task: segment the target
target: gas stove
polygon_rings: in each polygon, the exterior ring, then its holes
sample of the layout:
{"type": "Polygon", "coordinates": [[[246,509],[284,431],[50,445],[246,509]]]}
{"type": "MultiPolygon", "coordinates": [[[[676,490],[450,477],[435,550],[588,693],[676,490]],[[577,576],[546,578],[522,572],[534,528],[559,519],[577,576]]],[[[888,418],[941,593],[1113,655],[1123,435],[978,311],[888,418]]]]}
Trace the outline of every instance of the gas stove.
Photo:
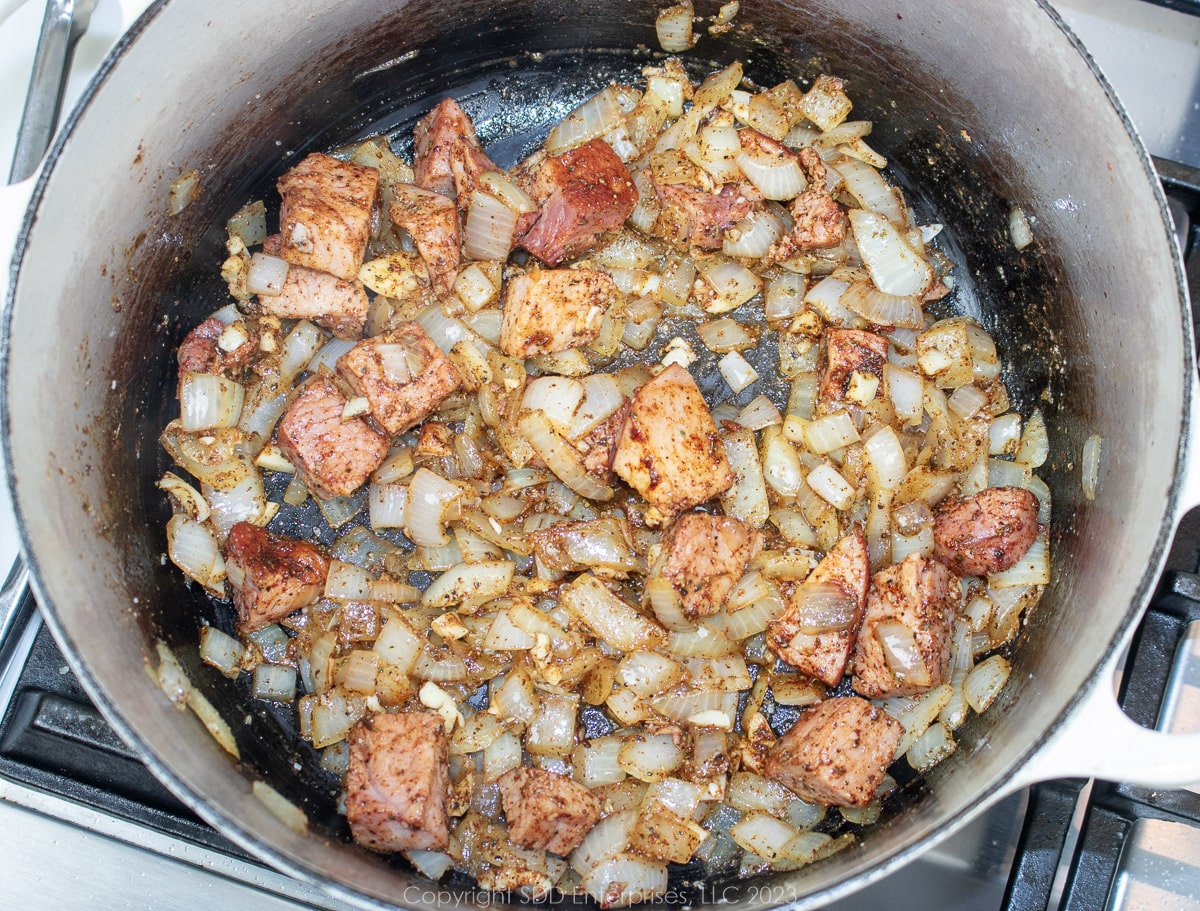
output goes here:
{"type": "MultiPolygon", "coordinates": [[[[90,705],[26,594],[6,617],[0,607],[0,885],[6,907],[73,909],[122,906],[161,909],[193,909],[201,905],[263,909],[345,908],[319,891],[258,863],[194,816],[150,775],[90,705]]],[[[878,884],[829,907],[842,911],[886,908],[958,911],[1087,911],[1148,908],[1200,909],[1200,791],[1154,792],[1126,785],[1069,780],[1048,783],[1006,799],[950,840],[878,884]]],[[[1200,0],[1059,0],[1054,4],[1113,84],[1154,156],[1168,194],[1191,276],[1200,276],[1200,108],[1200,0]]],[[[1191,515],[1180,529],[1156,598],[1129,652],[1121,689],[1121,702],[1136,721],[1165,730],[1200,730],[1200,515],[1191,515]]],[[[0,0],[0,110],[0,163],[10,159],[44,8],[35,0],[0,0]]],[[[123,29],[147,5],[146,0],[100,0],[77,50],[63,105],[68,110],[123,29]]],[[[19,550],[6,492],[0,487],[0,567],[12,564],[19,550]]]]}

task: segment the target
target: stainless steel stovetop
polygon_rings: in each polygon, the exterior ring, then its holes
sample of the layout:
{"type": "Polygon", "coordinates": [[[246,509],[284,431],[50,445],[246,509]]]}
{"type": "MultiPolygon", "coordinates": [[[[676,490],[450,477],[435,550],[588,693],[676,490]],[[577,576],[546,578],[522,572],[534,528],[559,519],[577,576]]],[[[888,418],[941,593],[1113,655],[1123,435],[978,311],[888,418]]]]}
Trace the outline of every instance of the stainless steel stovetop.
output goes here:
{"type": "MultiPolygon", "coordinates": [[[[0,742],[0,906],[63,911],[100,908],[191,909],[199,907],[272,909],[345,908],[311,886],[283,876],[247,857],[158,792],[122,745],[76,700],[82,697],[30,604],[27,616],[0,643],[0,716],[8,709],[26,660],[36,660],[50,698],[39,699],[24,733],[0,742]],[[17,781],[3,775],[2,760],[25,750],[42,737],[38,765],[67,767],[92,760],[75,756],[71,744],[84,740],[122,774],[107,772],[109,799],[94,785],[64,789],[47,786],[36,774],[17,781]],[[148,814],[133,822],[125,809],[132,801],[149,807],[148,814]]],[[[1200,909],[1200,829],[1179,822],[1181,818],[1200,819],[1200,794],[1154,795],[1104,784],[1085,810],[1090,785],[1069,781],[1015,796],[998,805],[952,840],[872,888],[830,907],[843,911],[889,908],[958,911],[1027,911],[1036,907],[1084,911],[1103,908],[1200,909]]],[[[1200,0],[1162,0],[1169,9],[1140,0],[1057,0],[1054,5],[1089,49],[1125,103],[1153,155],[1200,168],[1200,0]]],[[[1136,647],[1135,667],[1157,667],[1168,694],[1160,726],[1182,729],[1200,718],[1200,604],[1200,580],[1191,575],[1200,560],[1200,522],[1188,523],[1170,565],[1183,572],[1164,581],[1166,600],[1136,647]],[[1167,677],[1180,642],[1174,674],[1167,677]]],[[[0,0],[0,164],[9,162],[43,13],[38,0],[0,0]]],[[[148,0],[100,0],[77,51],[63,106],[72,106],[107,51],[148,0]]],[[[7,494],[0,488],[0,567],[10,565],[19,550],[7,494]]],[[[1131,694],[1126,705],[1152,722],[1158,715],[1158,698],[1131,694]]],[[[1200,188],[1182,180],[1178,210],[1200,213],[1200,188]]]]}

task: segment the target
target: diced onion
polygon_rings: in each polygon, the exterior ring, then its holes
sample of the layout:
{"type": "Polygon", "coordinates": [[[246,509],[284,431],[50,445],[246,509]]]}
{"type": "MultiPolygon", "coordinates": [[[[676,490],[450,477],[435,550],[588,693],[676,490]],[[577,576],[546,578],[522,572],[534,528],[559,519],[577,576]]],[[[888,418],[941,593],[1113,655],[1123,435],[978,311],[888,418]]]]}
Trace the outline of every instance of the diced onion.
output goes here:
{"type": "Polygon", "coordinates": [[[879,325],[919,329],[923,328],[924,324],[923,314],[919,300],[915,297],[900,297],[884,293],[864,282],[852,283],[840,300],[841,304],[869,321],[879,325]]]}
{"type": "Polygon", "coordinates": [[[614,497],[613,489],[597,480],[587,473],[577,453],[554,430],[546,416],[539,411],[522,414],[518,424],[521,433],[545,464],[561,481],[578,494],[592,500],[606,501],[614,497]]]}
{"type": "Polygon", "coordinates": [[[804,297],[804,302],[818,311],[830,323],[841,325],[848,324],[855,319],[855,314],[840,302],[849,287],[848,283],[832,276],[827,276],[809,288],[804,297]]]}
{"type": "Polygon", "coordinates": [[[248,290],[253,294],[275,296],[281,293],[289,271],[290,266],[287,260],[256,251],[252,256],[246,281],[248,290]]]}
{"type": "Polygon", "coordinates": [[[782,416],[771,400],[764,395],[758,395],[739,412],[735,421],[750,430],[761,430],[767,427],[782,424],[783,420],[782,416]]]}
{"type": "Polygon", "coordinates": [[[648,782],[658,781],[666,777],[684,761],[684,754],[672,734],[646,734],[634,736],[624,743],[619,753],[618,760],[621,768],[632,777],[648,782]]]}
{"type": "Polygon", "coordinates": [[[407,485],[391,484],[371,483],[368,493],[369,519],[372,529],[403,528],[409,491],[407,485]]]}
{"type": "MultiPolygon", "coordinates": [[[[744,428],[725,435],[723,442],[726,455],[735,478],[735,483],[721,498],[721,504],[727,514],[758,528],[764,525],[769,515],[770,507],[762,463],[760,462],[753,432],[744,428]]],[[[733,351],[727,357],[737,354],[733,351]]]]}
{"type": "Polygon", "coordinates": [[[619,683],[641,696],[653,696],[663,692],[676,683],[683,674],[683,669],[679,663],[668,657],[655,652],[635,651],[626,656],[617,666],[617,679],[619,683]]]}
{"type": "Polygon", "coordinates": [[[545,148],[550,155],[556,155],[604,135],[625,122],[615,87],[609,86],[585,102],[569,114],[552,129],[546,139],[545,148]]]}
{"type": "Polygon", "coordinates": [[[801,633],[811,635],[829,631],[843,631],[854,625],[858,618],[858,599],[837,584],[809,582],[798,587],[792,599],[792,612],[801,633]]]}
{"type": "Polygon", "coordinates": [[[892,621],[885,621],[876,625],[874,634],[883,651],[886,663],[894,675],[904,683],[916,686],[928,686],[931,681],[930,674],[911,630],[903,623],[892,621]]]}
{"type": "Polygon", "coordinates": [[[480,185],[491,195],[518,214],[527,214],[537,211],[537,205],[531,197],[513,181],[501,172],[495,171],[486,171],[479,178],[480,185]]]}
{"type": "Polygon", "coordinates": [[[201,660],[214,667],[227,677],[234,679],[240,674],[240,664],[246,648],[235,638],[212,626],[204,626],[201,631],[199,653],[201,660]]]}
{"type": "Polygon", "coordinates": [[[178,215],[192,203],[199,195],[200,172],[196,169],[191,169],[181,175],[172,182],[168,191],[168,214],[172,216],[178,215]]]}
{"type": "Polygon", "coordinates": [[[1013,206],[1009,213],[1008,222],[1010,237],[1014,247],[1019,251],[1023,250],[1034,242],[1034,238],[1031,226],[1021,206],[1013,206]]]}
{"type": "Polygon", "coordinates": [[[583,400],[585,393],[585,389],[581,382],[567,377],[545,376],[531,379],[526,385],[522,401],[522,407],[531,411],[541,411],[549,421],[556,433],[566,433],[571,426],[573,416],[583,400]]]}
{"type": "Polygon", "coordinates": [[[736,161],[749,182],[761,192],[764,198],[769,200],[786,201],[794,198],[806,189],[807,182],[797,160],[790,154],[776,156],[749,151],[743,151],[737,155],[736,161]]]}
{"type": "Polygon", "coordinates": [[[764,303],[764,316],[769,320],[791,319],[804,310],[804,297],[807,290],[807,281],[805,276],[789,272],[784,272],[767,282],[764,303]]]}
{"type": "Polygon", "coordinates": [[[933,271],[930,265],[910,247],[904,236],[886,216],[860,209],[847,212],[856,245],[875,286],[884,293],[900,297],[923,295],[933,280],[933,271]]]}
{"type": "Polygon", "coordinates": [[[999,588],[1032,585],[1045,585],[1050,583],[1050,572],[1049,549],[1045,536],[1036,539],[1022,558],[1009,569],[989,575],[989,583],[992,587],[999,588]]]}
{"type": "Polygon", "coordinates": [[[748,301],[761,291],[763,283],[761,278],[747,268],[732,260],[716,258],[707,261],[699,266],[699,271],[704,280],[711,286],[716,294],[718,301],[705,307],[709,312],[716,313],[725,312],[735,309],[748,301]]]}
{"type": "Polygon", "coordinates": [[[804,428],[804,439],[810,449],[820,456],[858,441],[860,436],[849,413],[845,411],[840,411],[808,423],[804,428]]]}
{"type": "Polygon", "coordinates": [[[547,695],[542,698],[538,711],[529,723],[525,738],[525,749],[533,755],[565,757],[571,753],[575,746],[576,715],[578,708],[579,696],[547,695]]]}
{"type": "Polygon", "coordinates": [[[613,593],[593,576],[585,574],[578,577],[571,585],[560,591],[559,602],[585,624],[594,635],[621,651],[630,651],[662,643],[664,636],[662,628],[644,616],[633,607],[613,593]]]}
{"type": "Polygon", "coordinates": [[[847,191],[863,209],[881,214],[898,226],[906,226],[908,219],[896,190],[889,186],[877,169],[853,158],[838,158],[834,164],[839,174],[843,177],[847,191]]]}
{"type": "Polygon", "coordinates": [[[752,365],[737,351],[730,351],[718,361],[718,368],[721,374],[734,393],[739,393],[759,379],[759,375],[752,365]]]}
{"type": "Polygon", "coordinates": [[[404,515],[405,534],[415,543],[422,546],[439,546],[447,543],[451,540],[444,527],[445,515],[448,506],[463,493],[460,488],[425,468],[420,468],[411,480],[404,515]]]}
{"type": "Polygon", "coordinates": [[[504,261],[511,251],[514,230],[518,219],[518,213],[490,194],[475,189],[471,195],[463,230],[464,252],[469,259],[504,261]]]}
{"type": "Polygon", "coordinates": [[[893,491],[897,489],[903,481],[907,472],[906,460],[902,444],[896,432],[889,426],[884,425],[868,437],[865,444],[865,453],[869,462],[873,481],[880,488],[893,491]]]}
{"type": "Polygon", "coordinates": [[[759,259],[767,255],[770,248],[784,233],[784,227],[770,210],[763,209],[751,214],[725,232],[722,244],[722,252],[729,256],[759,259]]]}
{"type": "Polygon", "coordinates": [[[252,678],[252,692],[255,698],[272,701],[291,702],[295,695],[297,676],[296,668],[265,663],[261,663],[255,667],[252,678]]]}
{"type": "Polygon", "coordinates": [[[744,849],[772,861],[780,857],[785,847],[798,833],[792,826],[765,813],[755,812],[747,815],[729,830],[730,836],[744,849]]]}
{"type": "Polygon", "coordinates": [[[423,606],[444,608],[466,601],[478,604],[500,596],[506,591],[513,578],[515,568],[513,562],[506,560],[490,560],[470,564],[462,563],[442,573],[426,590],[422,599],[423,606]]]}
{"type": "Polygon", "coordinates": [[[325,342],[325,336],[316,326],[306,320],[300,320],[284,339],[280,367],[280,386],[288,386],[308,365],[325,342]]]}
{"type": "Polygon", "coordinates": [[[889,397],[897,416],[909,424],[917,423],[921,417],[923,409],[924,385],[922,378],[917,374],[907,369],[890,364],[885,364],[881,373],[887,388],[889,397]]]}
{"type": "Polygon", "coordinates": [[[217,597],[225,597],[226,567],[215,538],[206,526],[185,514],[176,514],[168,521],[166,529],[169,559],[187,576],[200,584],[217,597]]]}
{"type": "Polygon", "coordinates": [[[797,798],[787,788],[773,780],[748,771],[740,771],[731,775],[726,791],[725,802],[731,807],[748,813],[763,812],[777,818],[786,817],[789,805],[797,798]]]}
{"type": "Polygon", "coordinates": [[[665,8],[657,15],[655,25],[658,40],[663,50],[668,53],[679,53],[693,47],[693,5],[691,0],[665,8]]]}
{"type": "Polygon", "coordinates": [[[1011,671],[1011,665],[1002,655],[994,655],[974,667],[967,675],[963,683],[966,700],[976,712],[982,712],[986,710],[1007,681],[1011,671]]]}
{"type": "Polygon", "coordinates": [[[1049,443],[1048,434],[1044,419],[1040,410],[1035,410],[1026,422],[1019,449],[1016,456],[1016,460],[1027,465],[1032,469],[1040,467],[1045,461],[1049,454],[1049,443]]]}
{"type": "Polygon", "coordinates": [[[185,374],[180,391],[181,421],[184,432],[195,432],[220,428],[236,427],[241,417],[245,396],[245,388],[240,384],[221,375],[189,372],[185,374]]]}

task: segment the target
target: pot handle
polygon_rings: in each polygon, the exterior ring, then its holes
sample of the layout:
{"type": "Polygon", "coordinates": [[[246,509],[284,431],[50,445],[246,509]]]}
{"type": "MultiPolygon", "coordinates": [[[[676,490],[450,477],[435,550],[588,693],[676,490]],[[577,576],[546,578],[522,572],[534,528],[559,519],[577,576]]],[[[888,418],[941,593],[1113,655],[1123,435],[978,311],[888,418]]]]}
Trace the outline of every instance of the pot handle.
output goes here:
{"type": "Polygon", "coordinates": [[[1117,648],[1103,667],[1090,690],[1084,692],[1075,706],[1021,771],[1018,787],[1063,778],[1091,778],[1124,782],[1152,789],[1179,789],[1200,783],[1200,731],[1189,733],[1168,733],[1141,726],[1127,715],[1117,702],[1115,690],[1116,676],[1125,648],[1117,648]]]}

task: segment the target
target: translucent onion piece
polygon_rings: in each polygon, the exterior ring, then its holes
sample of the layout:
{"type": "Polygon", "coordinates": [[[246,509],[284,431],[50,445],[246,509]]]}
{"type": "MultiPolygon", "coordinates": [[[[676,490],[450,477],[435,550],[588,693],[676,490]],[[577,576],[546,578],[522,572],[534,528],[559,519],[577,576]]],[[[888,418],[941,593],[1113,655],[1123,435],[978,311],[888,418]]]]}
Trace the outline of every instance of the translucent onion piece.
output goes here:
{"type": "Polygon", "coordinates": [[[907,226],[908,218],[897,191],[889,186],[878,170],[871,166],[853,158],[838,158],[833,164],[845,182],[845,189],[859,204],[865,210],[879,213],[898,226],[907,226]]]}
{"type": "Polygon", "coordinates": [[[1021,416],[1015,412],[1010,412],[994,418],[989,427],[989,455],[1015,455],[1019,445],[1021,434],[1021,416]]]}
{"type": "Polygon", "coordinates": [[[865,442],[865,454],[869,462],[873,482],[880,488],[891,491],[897,490],[907,474],[907,464],[902,444],[897,434],[890,426],[884,425],[871,435],[865,442]]]}
{"type": "Polygon", "coordinates": [[[784,233],[783,225],[770,211],[764,209],[751,214],[725,232],[722,244],[722,252],[729,256],[759,259],[765,256],[771,247],[784,233]]]}
{"type": "Polygon", "coordinates": [[[931,681],[930,675],[912,632],[905,624],[893,621],[885,621],[876,625],[874,634],[883,650],[885,660],[893,674],[904,683],[916,686],[928,686],[931,681]]]}
{"type": "Polygon", "coordinates": [[[489,193],[515,212],[519,214],[525,214],[536,212],[538,208],[536,202],[510,178],[500,172],[494,171],[486,171],[479,178],[480,185],[489,193]]]}
{"type": "Polygon", "coordinates": [[[259,200],[247,204],[237,211],[226,223],[227,234],[231,237],[238,237],[247,248],[262,243],[267,236],[266,223],[266,210],[263,201],[259,200]]]}
{"type": "Polygon", "coordinates": [[[827,464],[821,464],[809,473],[806,480],[810,488],[829,504],[840,510],[848,509],[853,501],[854,497],[854,489],[837,470],[827,464]]]}
{"type": "Polygon", "coordinates": [[[751,385],[759,379],[759,375],[752,365],[737,351],[730,351],[718,361],[718,368],[722,376],[734,393],[739,393],[751,385]]]}
{"type": "Polygon", "coordinates": [[[765,155],[757,152],[743,151],[737,155],[736,162],[749,182],[761,192],[764,198],[769,200],[784,201],[793,199],[807,188],[807,182],[797,160],[790,155],[765,155]]]}
{"type": "Polygon", "coordinates": [[[849,413],[845,411],[840,411],[808,423],[804,428],[805,441],[812,452],[822,455],[858,441],[860,436],[849,413]]]}
{"type": "Polygon", "coordinates": [[[693,4],[688,1],[663,9],[656,18],[655,28],[661,48],[668,53],[679,53],[689,49],[694,45],[692,24],[693,14],[693,4]]]}
{"type": "Polygon", "coordinates": [[[443,526],[445,513],[449,504],[461,495],[462,489],[425,468],[420,468],[414,475],[409,487],[408,501],[405,507],[404,533],[415,543],[422,546],[438,546],[446,544],[451,540],[443,526]]]}
{"type": "Polygon", "coordinates": [[[972,384],[967,384],[956,389],[949,397],[947,403],[949,408],[955,415],[964,420],[970,419],[988,404],[988,397],[979,387],[972,384]]]}
{"type": "Polygon", "coordinates": [[[671,734],[642,734],[630,738],[623,745],[618,756],[618,761],[622,769],[631,776],[641,781],[652,782],[661,780],[666,777],[684,761],[685,755],[671,734]]]}
{"type": "Polygon", "coordinates": [[[200,175],[198,170],[191,169],[174,180],[171,184],[168,191],[168,214],[172,216],[178,215],[192,203],[199,196],[199,189],[200,175]]]}
{"type": "Polygon", "coordinates": [[[858,618],[858,600],[839,585],[813,582],[804,584],[798,587],[792,599],[792,610],[802,633],[810,635],[828,631],[840,631],[850,628],[858,618]]]}
{"type": "Polygon", "coordinates": [[[964,691],[967,702],[976,712],[982,712],[986,710],[1007,681],[1011,671],[1011,665],[1003,656],[994,655],[979,664],[967,674],[964,683],[964,691]]]}
{"type": "Polygon", "coordinates": [[[807,281],[805,276],[789,272],[784,272],[769,281],[766,287],[764,305],[765,317],[769,320],[790,319],[799,314],[804,308],[804,297],[807,290],[807,281]]]}
{"type": "Polygon", "coordinates": [[[735,421],[751,430],[761,430],[767,427],[782,424],[783,420],[782,416],[771,400],[764,395],[758,395],[739,412],[735,421]]]}
{"type": "Polygon", "coordinates": [[[256,251],[252,256],[246,281],[248,290],[254,294],[276,296],[281,293],[289,271],[290,266],[287,260],[256,251]]]}
{"type": "Polygon", "coordinates": [[[235,680],[240,672],[240,664],[245,652],[245,647],[235,638],[212,626],[205,626],[201,629],[199,653],[201,660],[214,667],[227,677],[235,680]]]}
{"type": "Polygon", "coordinates": [[[581,382],[567,377],[545,376],[531,379],[526,385],[522,401],[522,408],[532,411],[542,411],[556,433],[566,433],[572,423],[572,418],[585,396],[585,388],[581,382]]]}
{"type": "Polygon", "coordinates": [[[255,667],[252,677],[252,693],[255,698],[280,702],[290,702],[294,699],[297,680],[297,672],[295,668],[273,664],[261,663],[255,667]]]}
{"type": "Polygon", "coordinates": [[[1025,464],[1034,469],[1040,467],[1045,461],[1049,454],[1049,439],[1044,419],[1040,410],[1035,409],[1026,422],[1019,450],[1016,456],[1016,460],[1025,464]]]}
{"type": "Polygon", "coordinates": [[[1088,437],[1083,446],[1081,462],[1082,480],[1082,487],[1085,497],[1089,500],[1094,500],[1098,484],[1100,459],[1102,450],[1102,437],[1097,434],[1093,434],[1088,437]]]}
{"type": "Polygon", "coordinates": [[[934,520],[933,514],[928,505],[921,501],[914,501],[895,508],[892,513],[892,518],[898,532],[903,535],[910,536],[918,533],[924,529],[932,527],[934,520]]]}
{"type": "Polygon", "coordinates": [[[923,312],[919,301],[916,297],[898,297],[884,293],[864,282],[856,282],[850,286],[840,300],[841,304],[869,321],[880,325],[919,329],[923,328],[924,324],[923,312]]]}
{"type": "Polygon", "coordinates": [[[578,453],[555,432],[548,419],[540,412],[528,412],[519,419],[519,430],[546,465],[561,481],[578,494],[593,500],[606,501],[614,497],[613,489],[597,480],[587,473],[583,466],[578,453]]]}
{"type": "MultiPolygon", "coordinates": [[[[763,527],[768,517],[770,508],[766,483],[753,432],[743,428],[725,435],[723,442],[726,454],[736,482],[721,498],[721,504],[726,514],[739,519],[757,528],[763,527]]],[[[725,357],[735,356],[737,352],[732,352],[725,357]]]]}
{"type": "Polygon", "coordinates": [[[529,723],[524,741],[525,749],[533,755],[563,757],[570,755],[575,747],[576,719],[579,702],[579,696],[546,695],[542,699],[538,710],[529,723]]]}
{"type": "Polygon", "coordinates": [[[465,254],[469,259],[504,261],[508,256],[512,247],[513,234],[519,214],[490,194],[475,189],[471,195],[463,232],[465,254]]]}
{"type": "Polygon", "coordinates": [[[585,574],[578,577],[571,585],[560,591],[559,602],[587,626],[593,634],[615,648],[626,652],[663,643],[665,633],[662,628],[612,592],[593,576],[585,574]]]}
{"type": "Polygon", "coordinates": [[[185,374],[180,391],[182,426],[185,432],[195,432],[220,428],[236,427],[241,417],[245,396],[245,388],[240,384],[221,375],[189,372],[185,374]]]}
{"type": "Polygon", "coordinates": [[[369,521],[372,529],[403,528],[408,496],[408,487],[404,485],[372,483],[369,488],[368,495],[369,521]]]}
{"type": "Polygon", "coordinates": [[[617,666],[617,681],[639,695],[649,697],[663,692],[678,682],[683,673],[683,668],[679,663],[668,657],[655,652],[643,651],[635,651],[626,656],[617,666]]]}
{"type": "Polygon", "coordinates": [[[932,267],[914,251],[898,228],[883,215],[859,209],[847,212],[856,245],[875,286],[882,292],[899,297],[907,297],[924,294],[934,279],[932,267]]]}
{"type": "Polygon", "coordinates": [[[551,155],[556,155],[604,135],[625,122],[615,87],[609,86],[585,102],[569,114],[550,131],[545,143],[546,151],[551,155]]]}
{"type": "Polygon", "coordinates": [[[422,599],[423,606],[445,608],[467,601],[478,604],[500,596],[506,592],[513,578],[515,568],[513,562],[506,560],[493,560],[474,563],[462,563],[444,572],[427,588],[422,599]]]}
{"type": "Polygon", "coordinates": [[[455,344],[461,341],[479,341],[473,332],[463,323],[457,319],[444,315],[440,304],[434,304],[417,313],[415,320],[445,354],[450,354],[455,344]]]}
{"type": "Polygon", "coordinates": [[[169,558],[189,578],[197,582],[216,597],[225,597],[224,583],[226,576],[226,567],[216,540],[207,527],[189,516],[177,513],[168,522],[166,528],[169,558]]]}
{"type": "Polygon", "coordinates": [[[584,400],[574,414],[566,434],[569,439],[578,439],[616,412],[623,402],[624,397],[615,378],[611,374],[595,373],[580,379],[584,392],[584,400]]]}
{"type": "Polygon", "coordinates": [[[718,313],[735,309],[750,300],[761,291],[763,282],[757,275],[735,261],[717,258],[707,261],[699,267],[700,274],[716,293],[718,301],[707,306],[708,312],[718,313]]]}
{"type": "Polygon", "coordinates": [[[829,322],[840,325],[850,324],[856,317],[855,313],[841,304],[841,299],[849,287],[848,283],[828,275],[812,286],[805,295],[804,302],[818,311],[829,322]]]}
{"type": "Polygon", "coordinates": [[[757,812],[749,814],[730,829],[729,834],[744,850],[750,851],[773,862],[782,855],[784,848],[798,833],[792,826],[765,813],[757,812]]]}
{"type": "Polygon", "coordinates": [[[1019,251],[1023,250],[1034,242],[1034,238],[1031,226],[1021,206],[1013,206],[1009,213],[1008,222],[1010,237],[1014,247],[1019,251]]]}
{"type": "MultiPolygon", "coordinates": [[[[576,849],[571,854],[569,860],[571,867],[580,874],[586,874],[607,860],[623,852],[629,843],[629,839],[637,820],[638,814],[636,810],[620,810],[603,818],[592,827],[576,849]]],[[[619,747],[620,741],[616,741],[619,747]]]]}
{"type": "Polygon", "coordinates": [[[912,371],[890,364],[885,364],[881,373],[897,417],[909,424],[914,424],[920,421],[923,410],[924,384],[922,378],[912,371]]]}

